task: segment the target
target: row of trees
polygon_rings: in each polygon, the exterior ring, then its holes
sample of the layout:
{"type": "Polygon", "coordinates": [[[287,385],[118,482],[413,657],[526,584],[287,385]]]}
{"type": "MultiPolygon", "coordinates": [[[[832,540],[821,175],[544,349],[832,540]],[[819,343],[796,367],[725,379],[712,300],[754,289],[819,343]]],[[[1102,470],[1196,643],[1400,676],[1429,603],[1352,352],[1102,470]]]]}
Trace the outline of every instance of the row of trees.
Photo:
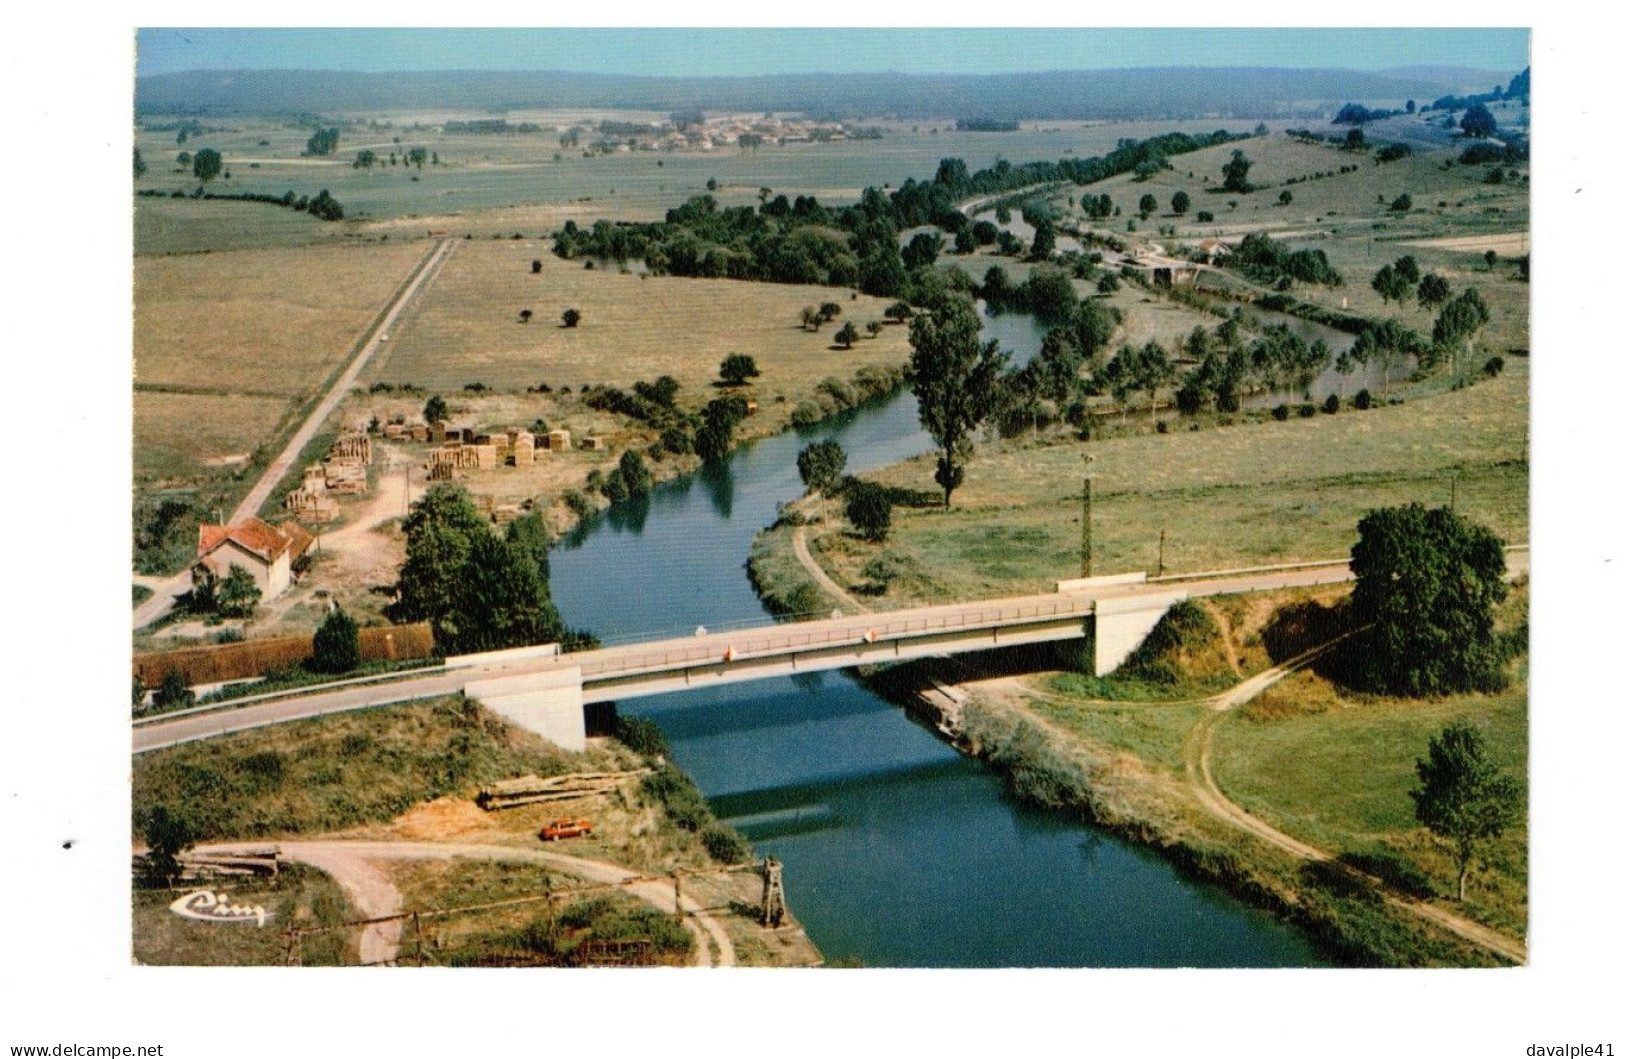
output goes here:
{"type": "Polygon", "coordinates": [[[1205,136],[1173,134],[1145,142],[1125,140],[1106,157],[1015,166],[1004,160],[973,175],[960,159],[944,159],[932,181],[909,180],[893,193],[867,187],[856,205],[829,209],[811,196],[777,196],[757,206],[721,208],[711,195],[697,196],[668,212],[664,223],[632,224],[599,221],[586,230],[569,221],[553,235],[555,253],[567,259],[585,256],[618,260],[641,258],[654,273],[857,287],[881,298],[903,296],[919,304],[913,286],[943,250],[940,236],[922,232],[903,249],[898,246],[899,231],[931,224],[953,235],[955,248],[964,251],[996,242],[998,231],[989,222],[974,222],[954,206],[969,197],[1062,180],[1085,184],[1134,169],[1148,157],[1163,157],[1236,139],[1222,130],[1205,136]]]}

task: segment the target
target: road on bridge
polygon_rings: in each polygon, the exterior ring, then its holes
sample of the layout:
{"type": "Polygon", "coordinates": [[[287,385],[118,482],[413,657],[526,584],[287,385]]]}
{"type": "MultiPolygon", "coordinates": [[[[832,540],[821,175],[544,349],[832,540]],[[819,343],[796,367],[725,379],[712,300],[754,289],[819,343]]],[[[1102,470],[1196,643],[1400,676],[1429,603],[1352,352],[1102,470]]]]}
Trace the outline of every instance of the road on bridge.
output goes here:
{"type": "MultiPolygon", "coordinates": [[[[265,701],[137,721],[133,729],[134,754],[231,733],[324,715],[455,693],[472,681],[530,675],[579,665],[584,682],[619,675],[712,665],[824,646],[878,642],[937,631],[989,628],[1068,615],[1089,616],[1096,600],[1160,594],[1177,588],[1193,597],[1276,590],[1352,581],[1346,560],[1290,568],[1274,568],[1224,572],[1094,588],[1090,590],[929,607],[756,628],[582,652],[560,657],[502,659],[380,682],[277,696],[265,701]]],[[[1528,573],[1528,550],[1514,549],[1506,553],[1509,577],[1528,573]]]]}

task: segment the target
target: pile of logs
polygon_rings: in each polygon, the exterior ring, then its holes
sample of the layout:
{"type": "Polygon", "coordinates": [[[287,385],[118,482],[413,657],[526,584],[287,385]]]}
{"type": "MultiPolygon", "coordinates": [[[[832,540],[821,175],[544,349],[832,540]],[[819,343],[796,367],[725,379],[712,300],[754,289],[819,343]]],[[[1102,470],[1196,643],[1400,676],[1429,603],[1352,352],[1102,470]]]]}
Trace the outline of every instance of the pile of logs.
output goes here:
{"type": "Polygon", "coordinates": [[[566,800],[608,793],[616,789],[623,781],[648,774],[652,770],[641,769],[621,772],[587,772],[548,777],[527,776],[483,786],[476,797],[476,804],[489,812],[540,803],[566,800]]]}

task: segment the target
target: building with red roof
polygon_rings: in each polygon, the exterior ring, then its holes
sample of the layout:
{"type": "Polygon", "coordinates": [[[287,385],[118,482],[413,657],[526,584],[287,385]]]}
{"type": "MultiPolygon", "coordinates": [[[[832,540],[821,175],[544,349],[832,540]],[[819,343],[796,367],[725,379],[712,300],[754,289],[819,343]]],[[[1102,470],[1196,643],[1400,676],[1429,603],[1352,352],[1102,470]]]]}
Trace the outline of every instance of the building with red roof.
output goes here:
{"type": "Polygon", "coordinates": [[[230,574],[232,566],[241,567],[252,575],[263,599],[268,600],[280,594],[292,583],[292,565],[301,558],[314,541],[311,534],[292,521],[276,527],[254,517],[229,525],[200,525],[197,556],[193,569],[193,583],[206,578],[223,579],[230,574]]]}

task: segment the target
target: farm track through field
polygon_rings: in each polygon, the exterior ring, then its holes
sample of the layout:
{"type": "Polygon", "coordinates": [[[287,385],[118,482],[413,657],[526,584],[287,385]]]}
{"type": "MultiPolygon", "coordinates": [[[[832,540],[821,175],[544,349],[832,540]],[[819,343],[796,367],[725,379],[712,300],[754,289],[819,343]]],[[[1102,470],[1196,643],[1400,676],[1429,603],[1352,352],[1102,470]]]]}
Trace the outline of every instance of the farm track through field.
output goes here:
{"type": "MultiPolygon", "coordinates": [[[[1286,834],[1232,802],[1222,793],[1212,774],[1211,757],[1213,734],[1225,715],[1301,668],[1341,640],[1342,636],[1257,675],[1208,701],[1210,710],[1188,734],[1184,748],[1186,775],[1198,800],[1209,812],[1299,859],[1320,863],[1333,863],[1338,859],[1324,850],[1286,834]]],[[[1342,866],[1391,905],[1436,925],[1503,958],[1520,965],[1528,962],[1526,943],[1438,905],[1398,894],[1376,877],[1349,866],[1342,866]]]]}
{"type": "MultiPolygon", "coordinates": [[[[234,523],[257,513],[290,470],[302,451],[348,394],[355,381],[385,340],[389,329],[408,307],[430,284],[459,243],[453,239],[444,239],[428,252],[382,312],[359,337],[355,354],[291,437],[281,452],[265,469],[256,483],[231,514],[229,521],[234,523]]],[[[139,629],[162,617],[174,606],[175,598],[190,588],[190,572],[187,568],[155,588],[154,595],[133,610],[132,627],[139,629]]]]}

